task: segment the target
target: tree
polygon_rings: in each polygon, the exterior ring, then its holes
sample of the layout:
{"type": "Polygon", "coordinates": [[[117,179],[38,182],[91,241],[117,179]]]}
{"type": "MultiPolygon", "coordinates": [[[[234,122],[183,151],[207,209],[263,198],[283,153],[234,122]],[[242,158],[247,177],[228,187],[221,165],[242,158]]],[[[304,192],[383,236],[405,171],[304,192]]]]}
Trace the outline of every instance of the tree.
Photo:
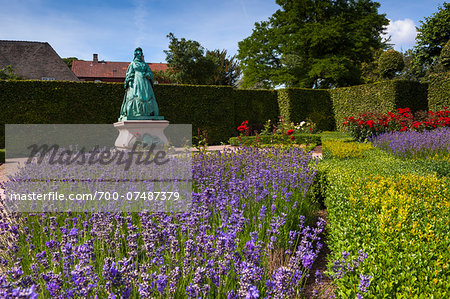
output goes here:
{"type": "Polygon", "coordinates": [[[229,57],[226,50],[207,50],[200,45],[197,41],[182,39],[178,40],[171,32],[167,37],[170,39],[169,50],[164,51],[166,54],[166,60],[169,66],[168,74],[170,78],[169,80],[175,82],[185,84],[220,85],[235,85],[241,73],[240,68],[235,56],[229,57]]]}
{"type": "Polygon", "coordinates": [[[236,58],[236,56],[228,57],[226,50],[220,50],[216,49],[216,50],[206,52],[206,57],[211,58],[214,62],[216,67],[214,72],[211,78],[210,84],[217,85],[224,85],[235,86],[241,74],[239,63],[236,58]]]}
{"type": "Polygon", "coordinates": [[[17,75],[16,75],[12,66],[13,65],[9,65],[5,67],[0,69],[0,80],[20,80],[23,78],[17,75]]]}
{"type": "Polygon", "coordinates": [[[361,83],[361,63],[373,61],[374,51],[387,47],[380,35],[389,21],[384,14],[378,14],[379,4],[370,0],[277,0],[276,3],[281,6],[267,21],[256,23],[252,35],[239,43],[238,59],[240,59],[244,77],[243,87],[249,87],[262,82],[269,88],[281,84],[288,86],[328,88],[342,86],[346,86],[361,83]]]}
{"type": "Polygon", "coordinates": [[[66,58],[62,58],[62,59],[66,64],[69,68],[70,70],[72,66],[72,64],[73,61],[78,61],[79,59],[75,57],[68,57],[66,58]]]}
{"type": "Polygon", "coordinates": [[[429,17],[426,17],[424,21],[420,21],[421,26],[417,29],[418,33],[416,37],[416,45],[413,49],[414,56],[414,63],[416,72],[419,76],[423,76],[427,73],[432,73],[437,65],[441,51],[444,46],[450,39],[450,3],[444,2],[442,7],[438,6],[438,11],[429,17]]]}
{"type": "Polygon", "coordinates": [[[166,36],[170,39],[169,50],[164,51],[166,54],[166,60],[170,69],[174,73],[174,78],[177,83],[188,84],[208,84],[209,81],[215,70],[215,65],[213,59],[205,56],[205,50],[197,41],[187,40],[184,37],[179,40],[171,33],[166,36]]]}
{"type": "Polygon", "coordinates": [[[404,60],[403,59],[403,55],[399,52],[393,49],[389,49],[381,54],[378,64],[378,68],[381,78],[393,79],[398,73],[402,71],[405,66],[404,60]]]}

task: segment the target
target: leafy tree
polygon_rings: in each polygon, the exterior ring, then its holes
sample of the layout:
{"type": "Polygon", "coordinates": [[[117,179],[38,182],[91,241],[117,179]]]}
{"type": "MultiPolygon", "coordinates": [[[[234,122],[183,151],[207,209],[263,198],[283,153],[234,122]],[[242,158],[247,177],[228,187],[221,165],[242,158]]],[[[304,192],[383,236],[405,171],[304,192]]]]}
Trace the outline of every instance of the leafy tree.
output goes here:
{"type": "Polygon", "coordinates": [[[205,56],[205,50],[197,41],[187,40],[184,37],[179,40],[172,33],[166,36],[170,39],[169,50],[164,51],[166,54],[166,60],[170,69],[174,73],[174,78],[177,83],[188,84],[207,84],[215,70],[215,65],[214,60],[210,57],[205,56]]]}
{"type": "Polygon", "coordinates": [[[444,46],[450,39],[450,3],[444,2],[443,5],[438,7],[438,11],[429,17],[426,17],[424,21],[420,21],[421,26],[417,29],[418,33],[416,37],[416,46],[413,48],[415,71],[417,75],[422,76],[435,71],[441,51],[444,46]]]}
{"type": "Polygon", "coordinates": [[[405,66],[404,60],[403,59],[403,55],[399,52],[393,49],[389,49],[381,54],[378,64],[378,69],[380,74],[382,78],[392,79],[401,71],[402,71],[405,66]]]}
{"type": "Polygon", "coordinates": [[[0,79],[3,80],[20,80],[23,78],[17,75],[16,75],[12,66],[13,65],[9,65],[5,67],[0,69],[0,79]]]}
{"type": "Polygon", "coordinates": [[[62,58],[62,59],[66,64],[69,68],[70,70],[72,66],[72,64],[73,61],[78,61],[79,59],[75,57],[68,57],[66,58],[62,58]]]}
{"type": "Polygon", "coordinates": [[[382,48],[377,50],[373,52],[373,57],[372,61],[368,62],[363,62],[361,65],[361,78],[363,82],[365,84],[377,82],[379,80],[380,76],[378,66],[378,62],[380,57],[383,52],[382,48]]]}
{"type": "Polygon", "coordinates": [[[379,3],[369,0],[277,0],[276,3],[281,6],[267,21],[256,23],[252,35],[239,43],[239,50],[238,57],[241,61],[244,77],[243,87],[248,87],[262,83],[267,87],[271,87],[281,84],[288,86],[328,88],[342,86],[346,86],[361,83],[361,64],[365,62],[372,62],[375,51],[386,47],[380,36],[388,21],[384,14],[378,14],[379,3]]]}
{"type": "Polygon", "coordinates": [[[217,85],[226,85],[235,86],[241,74],[239,63],[236,58],[236,56],[228,57],[226,50],[220,50],[216,49],[216,50],[206,52],[206,57],[211,58],[214,62],[216,66],[215,70],[211,78],[210,84],[217,85]]]}
{"type": "Polygon", "coordinates": [[[229,57],[226,50],[207,50],[200,45],[197,41],[187,40],[183,38],[177,39],[171,32],[167,37],[170,39],[169,50],[165,51],[166,55],[166,60],[169,66],[169,70],[166,74],[169,81],[185,84],[220,85],[235,85],[241,73],[240,68],[235,56],[229,57]]]}

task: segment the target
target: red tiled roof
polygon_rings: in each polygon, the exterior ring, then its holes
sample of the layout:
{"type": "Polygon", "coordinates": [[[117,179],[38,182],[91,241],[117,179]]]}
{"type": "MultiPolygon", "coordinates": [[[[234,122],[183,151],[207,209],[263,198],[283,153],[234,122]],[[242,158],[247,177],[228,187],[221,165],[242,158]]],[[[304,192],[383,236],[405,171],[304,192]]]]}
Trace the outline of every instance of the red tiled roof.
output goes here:
{"type": "MultiPolygon", "coordinates": [[[[97,62],[91,61],[72,61],[72,70],[75,75],[79,78],[125,78],[127,68],[130,62],[117,62],[101,61],[97,62]]],[[[168,69],[168,65],[164,63],[147,63],[153,72],[158,71],[165,71],[168,69]]]]}

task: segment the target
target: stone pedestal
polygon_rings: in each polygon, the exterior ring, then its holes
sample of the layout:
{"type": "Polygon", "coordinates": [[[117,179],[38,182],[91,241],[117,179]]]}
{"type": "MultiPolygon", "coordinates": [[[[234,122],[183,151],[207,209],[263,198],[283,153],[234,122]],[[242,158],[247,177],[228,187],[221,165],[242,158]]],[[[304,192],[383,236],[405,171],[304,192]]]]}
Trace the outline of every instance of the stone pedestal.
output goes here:
{"type": "Polygon", "coordinates": [[[125,120],[114,123],[114,127],[116,127],[119,131],[119,135],[115,142],[115,147],[120,150],[131,150],[131,149],[136,141],[141,141],[149,145],[153,143],[157,143],[157,145],[163,145],[168,144],[168,140],[164,134],[164,129],[169,125],[169,121],[165,120],[125,120]]]}

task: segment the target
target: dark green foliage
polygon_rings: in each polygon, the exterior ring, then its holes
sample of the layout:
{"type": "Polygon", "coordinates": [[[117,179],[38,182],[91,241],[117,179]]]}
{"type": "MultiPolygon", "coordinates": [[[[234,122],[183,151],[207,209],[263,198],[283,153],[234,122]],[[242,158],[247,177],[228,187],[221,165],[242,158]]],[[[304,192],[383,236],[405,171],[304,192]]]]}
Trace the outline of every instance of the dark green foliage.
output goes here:
{"type": "Polygon", "coordinates": [[[241,74],[241,70],[238,62],[235,55],[230,57],[227,56],[227,50],[220,50],[216,49],[216,50],[206,52],[206,56],[214,61],[216,67],[211,78],[210,84],[215,85],[220,85],[235,86],[241,74]]]}
{"type": "Polygon", "coordinates": [[[414,56],[414,63],[417,69],[421,69],[427,72],[433,72],[433,68],[436,67],[441,51],[444,46],[450,39],[450,3],[444,2],[442,6],[439,6],[438,11],[431,16],[424,19],[424,21],[420,21],[421,25],[418,29],[418,33],[416,39],[416,45],[413,50],[414,56]]]}
{"type": "Polygon", "coordinates": [[[169,67],[170,81],[182,84],[213,85],[221,85],[234,86],[239,78],[241,71],[235,56],[228,57],[226,50],[217,50],[210,51],[201,46],[199,42],[182,38],[179,41],[171,32],[167,37],[170,39],[169,50],[164,51],[167,55],[166,59],[169,67]]]}
{"type": "Polygon", "coordinates": [[[0,69],[0,80],[18,80],[22,79],[20,76],[16,75],[12,66],[13,65],[9,65],[5,67],[0,69]]]}
{"type": "Polygon", "coordinates": [[[293,144],[291,143],[298,144],[310,144],[321,145],[321,139],[320,135],[316,134],[294,134],[295,139],[293,142],[288,136],[282,135],[265,135],[253,136],[233,137],[229,139],[230,145],[234,146],[238,146],[242,144],[251,145],[255,145],[257,138],[259,138],[259,143],[263,145],[274,144],[293,144]]]}
{"type": "Polygon", "coordinates": [[[405,65],[403,58],[403,55],[399,52],[391,49],[382,53],[380,57],[378,62],[378,66],[379,72],[382,78],[393,79],[398,72],[402,71],[405,65]]]}
{"type": "Polygon", "coordinates": [[[252,35],[239,42],[239,57],[244,75],[243,87],[250,87],[257,85],[272,87],[282,84],[289,87],[318,88],[327,88],[353,85],[361,82],[361,63],[372,61],[374,51],[386,47],[381,39],[380,34],[389,22],[385,15],[378,14],[379,3],[370,0],[360,1],[353,0],[347,1],[317,0],[281,0],[276,2],[281,6],[267,21],[256,23],[252,35]]]}
{"type": "Polygon", "coordinates": [[[441,110],[445,107],[450,108],[450,72],[445,73],[441,73],[430,75],[430,80],[428,94],[428,104],[430,110],[435,111],[441,110]]]}
{"type": "Polygon", "coordinates": [[[178,85],[155,85],[155,94],[160,110],[160,115],[162,115],[173,124],[192,124],[193,130],[193,136],[198,136],[198,128],[202,131],[206,130],[208,144],[216,144],[226,141],[234,132],[234,114],[233,95],[234,89],[230,87],[206,86],[178,85]]]}
{"type": "Polygon", "coordinates": [[[72,63],[73,61],[77,61],[80,60],[76,57],[69,57],[65,58],[62,58],[62,59],[66,64],[69,68],[70,70],[72,67],[72,63]]]}
{"type": "Polygon", "coordinates": [[[322,131],[333,130],[335,126],[334,114],[332,108],[332,104],[330,94],[328,90],[318,90],[293,88],[284,89],[278,90],[278,102],[280,109],[280,113],[284,120],[288,122],[300,123],[302,121],[310,120],[317,125],[317,129],[322,131]]]}
{"type": "Polygon", "coordinates": [[[164,51],[167,55],[166,60],[170,69],[174,75],[175,82],[182,84],[207,84],[207,82],[213,74],[215,68],[214,61],[208,57],[205,57],[205,49],[197,41],[187,40],[184,37],[179,40],[171,33],[166,36],[170,39],[169,50],[164,51]]]}
{"type": "Polygon", "coordinates": [[[365,113],[384,113],[391,112],[398,108],[404,108],[409,107],[412,112],[428,109],[427,90],[427,84],[412,81],[394,80],[383,82],[336,89],[330,91],[334,110],[337,128],[342,130],[342,124],[346,118],[351,116],[356,117],[365,113]]]}
{"type": "Polygon", "coordinates": [[[234,92],[235,100],[234,98],[235,108],[235,115],[234,124],[236,129],[243,121],[248,120],[250,125],[255,125],[259,127],[262,127],[266,121],[270,119],[275,124],[280,114],[277,99],[277,91],[273,90],[243,90],[239,89],[234,92]]]}
{"type": "Polygon", "coordinates": [[[440,57],[440,62],[446,71],[450,71],[450,39],[444,46],[441,52],[440,57]]]}

